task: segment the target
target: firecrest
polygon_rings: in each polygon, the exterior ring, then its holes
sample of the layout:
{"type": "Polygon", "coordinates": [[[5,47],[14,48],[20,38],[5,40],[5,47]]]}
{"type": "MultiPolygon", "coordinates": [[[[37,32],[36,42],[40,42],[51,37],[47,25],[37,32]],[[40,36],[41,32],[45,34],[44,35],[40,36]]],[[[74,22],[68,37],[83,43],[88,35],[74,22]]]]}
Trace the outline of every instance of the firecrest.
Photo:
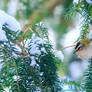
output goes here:
{"type": "Polygon", "coordinates": [[[90,59],[92,56],[92,40],[90,40],[86,38],[85,39],[81,39],[80,41],[76,43],[75,47],[75,51],[80,58],[83,59],[90,59]]]}

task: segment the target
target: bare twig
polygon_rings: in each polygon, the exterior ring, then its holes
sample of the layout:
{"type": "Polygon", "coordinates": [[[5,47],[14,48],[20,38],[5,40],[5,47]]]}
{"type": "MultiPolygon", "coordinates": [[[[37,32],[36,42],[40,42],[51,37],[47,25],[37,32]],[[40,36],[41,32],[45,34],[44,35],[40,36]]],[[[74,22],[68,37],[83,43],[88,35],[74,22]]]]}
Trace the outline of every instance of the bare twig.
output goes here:
{"type": "Polygon", "coordinates": [[[74,44],[72,45],[70,45],[62,48],[58,50],[54,51],[54,53],[58,53],[56,52],[61,51],[71,47],[75,47],[77,45],[74,44]]]}
{"type": "Polygon", "coordinates": [[[20,53],[16,53],[19,55],[20,55],[25,58],[28,57],[28,54],[24,48],[25,43],[24,42],[26,33],[30,30],[33,34],[34,32],[30,26],[26,28],[25,28],[24,32],[23,30],[24,33],[22,37],[21,36],[21,41],[17,42],[14,42],[21,48],[22,52],[20,53]]]}

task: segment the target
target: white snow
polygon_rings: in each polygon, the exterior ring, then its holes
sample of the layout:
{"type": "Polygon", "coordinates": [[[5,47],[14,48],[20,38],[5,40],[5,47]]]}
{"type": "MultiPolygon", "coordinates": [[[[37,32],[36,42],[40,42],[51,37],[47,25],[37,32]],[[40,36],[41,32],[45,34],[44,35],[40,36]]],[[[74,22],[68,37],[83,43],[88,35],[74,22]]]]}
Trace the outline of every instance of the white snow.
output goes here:
{"type": "Polygon", "coordinates": [[[43,74],[43,72],[40,72],[40,76],[44,75],[43,74]]]}
{"type": "Polygon", "coordinates": [[[40,55],[41,53],[41,51],[39,49],[35,43],[34,46],[33,44],[30,50],[30,54],[33,55],[37,54],[40,55]]]}
{"type": "Polygon", "coordinates": [[[44,47],[41,48],[41,52],[47,53],[46,52],[46,51],[44,47]]]}
{"type": "MultiPolygon", "coordinates": [[[[81,29],[80,29],[82,25],[81,21],[83,20],[79,14],[75,17],[74,16],[74,21],[73,19],[74,24],[72,25],[75,27],[69,27],[67,34],[65,34],[63,39],[61,41],[61,45],[63,45],[63,47],[69,46],[74,44],[76,42],[74,41],[78,41],[77,40],[80,35],[81,29]],[[80,25],[80,23],[81,23],[81,24],[80,25]]],[[[70,53],[73,53],[71,52],[75,49],[71,47],[72,48],[68,48],[64,50],[65,55],[68,55],[66,56],[67,58],[70,57],[70,53]]]]}
{"type": "Polygon", "coordinates": [[[16,14],[17,9],[18,7],[17,6],[19,2],[17,1],[19,0],[10,0],[9,4],[8,5],[8,13],[13,16],[17,15],[16,14]]]}
{"type": "Polygon", "coordinates": [[[29,46],[29,42],[30,44],[31,39],[26,39],[28,40],[24,40],[25,48],[28,48],[29,46]]]}
{"type": "Polygon", "coordinates": [[[7,86],[5,89],[4,87],[4,92],[9,92],[9,88],[7,86]]]}
{"type": "Polygon", "coordinates": [[[77,79],[81,77],[83,73],[82,67],[81,66],[79,62],[76,61],[72,63],[71,64],[69,68],[71,73],[71,76],[75,79],[77,79]],[[76,72],[75,73],[75,71],[76,71],[76,72]]]}
{"type": "MultiPolygon", "coordinates": [[[[62,87],[62,92],[75,92],[73,87],[73,85],[71,90],[70,85],[66,84],[62,84],[64,85],[60,87],[62,87]]],[[[60,79],[62,80],[67,80],[67,82],[72,81],[68,76],[65,76],[60,79]]]]}
{"type": "Polygon", "coordinates": [[[31,47],[30,51],[29,51],[31,55],[36,55],[34,54],[41,55],[41,52],[46,53],[46,51],[44,47],[43,48],[44,41],[39,37],[35,36],[35,34],[33,34],[32,38],[32,42],[30,43],[31,47]],[[42,46],[40,50],[39,45],[43,45],[42,46]]]}
{"type": "Polygon", "coordinates": [[[21,31],[21,26],[20,25],[15,18],[5,13],[4,11],[0,10],[0,37],[1,35],[0,40],[3,41],[7,41],[7,38],[6,38],[4,30],[2,30],[3,25],[5,25],[12,31],[16,32],[21,31]]]}
{"type": "Polygon", "coordinates": [[[35,57],[33,56],[31,56],[31,62],[30,66],[35,66],[36,64],[35,57]]]}
{"type": "Polygon", "coordinates": [[[21,27],[19,23],[20,22],[16,22],[18,21],[13,17],[5,13],[4,11],[0,10],[0,24],[1,28],[4,24],[7,24],[7,27],[12,31],[18,32],[16,31],[21,30],[21,27]]]}
{"type": "Polygon", "coordinates": [[[42,92],[41,88],[40,87],[36,87],[36,91],[33,92],[42,92]]]}
{"type": "MultiPolygon", "coordinates": [[[[77,4],[83,0],[73,0],[73,4],[77,4]]],[[[86,0],[87,3],[91,5],[92,5],[92,0],[86,0]]]]}
{"type": "MultiPolygon", "coordinates": [[[[22,50],[19,46],[14,44],[14,47],[16,50],[17,51],[20,53],[22,52],[22,50]]],[[[12,55],[16,58],[18,58],[18,54],[14,52],[12,52],[12,55]]]]}
{"type": "Polygon", "coordinates": [[[73,0],[73,4],[77,4],[83,0],[73,0]]]}
{"type": "Polygon", "coordinates": [[[56,47],[56,35],[55,31],[52,31],[54,30],[49,27],[48,32],[49,36],[48,34],[50,41],[50,42],[53,46],[54,50],[56,47]]]}
{"type": "Polygon", "coordinates": [[[92,5],[92,0],[86,0],[86,2],[91,5],[92,5]]]}
{"type": "Polygon", "coordinates": [[[4,32],[0,27],[0,41],[7,41],[5,30],[4,32]]]}
{"type": "Polygon", "coordinates": [[[19,76],[14,75],[13,78],[16,82],[19,78],[19,76]]]}
{"type": "Polygon", "coordinates": [[[63,92],[72,92],[72,91],[69,87],[69,85],[64,85],[63,88],[63,92]]]}
{"type": "Polygon", "coordinates": [[[12,31],[16,32],[21,30],[21,28],[19,22],[17,22],[15,18],[11,16],[7,15],[8,20],[7,18],[6,23],[7,24],[9,29],[12,31]]]}
{"type": "Polygon", "coordinates": [[[64,56],[62,52],[60,51],[56,51],[55,54],[56,58],[57,56],[62,62],[64,60],[64,56]]]}
{"type": "Polygon", "coordinates": [[[39,37],[37,37],[33,32],[32,36],[32,40],[35,42],[33,43],[42,44],[45,42],[39,37]]]}
{"type": "Polygon", "coordinates": [[[46,53],[46,51],[44,47],[44,41],[39,37],[36,36],[34,33],[32,34],[32,39],[30,40],[29,38],[28,41],[26,42],[26,47],[30,46],[30,50],[29,50],[30,55],[32,56],[30,58],[31,58],[31,63],[30,66],[34,66],[37,65],[36,61],[35,60],[36,58],[39,58],[37,56],[41,55],[42,53],[46,53]],[[40,47],[40,46],[42,46],[40,47]],[[30,42],[31,41],[31,42],[30,42]],[[35,56],[36,55],[36,56],[35,56]]]}

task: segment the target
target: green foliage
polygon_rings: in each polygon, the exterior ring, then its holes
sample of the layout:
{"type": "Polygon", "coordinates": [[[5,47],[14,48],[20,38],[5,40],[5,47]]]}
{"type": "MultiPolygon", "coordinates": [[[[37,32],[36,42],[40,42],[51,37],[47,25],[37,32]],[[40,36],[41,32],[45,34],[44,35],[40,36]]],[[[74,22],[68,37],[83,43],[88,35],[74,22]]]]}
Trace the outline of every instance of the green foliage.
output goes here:
{"type": "MultiPolygon", "coordinates": [[[[81,24],[82,24],[80,36],[78,40],[82,39],[87,38],[87,34],[89,33],[89,29],[88,31],[90,25],[92,25],[92,5],[89,4],[85,1],[87,0],[83,0],[81,1],[77,4],[74,4],[73,9],[72,11],[71,9],[71,14],[73,14],[74,16],[75,12],[80,14],[83,20],[82,20],[81,24]]],[[[82,82],[83,85],[81,87],[82,91],[85,92],[92,92],[92,59],[89,60],[89,64],[88,68],[84,74],[84,80],[82,82]]]]}
{"type": "Polygon", "coordinates": [[[87,92],[92,92],[92,59],[89,60],[89,64],[88,68],[84,74],[84,80],[83,84],[84,88],[83,89],[87,92]]]}
{"type": "Polygon", "coordinates": [[[81,30],[80,36],[79,39],[83,39],[87,37],[87,35],[89,32],[88,33],[89,24],[86,24],[86,23],[82,25],[81,30]]]}
{"type": "Polygon", "coordinates": [[[82,23],[81,31],[79,39],[83,39],[86,38],[86,37],[88,33],[88,30],[91,23],[92,25],[91,20],[92,22],[91,14],[92,16],[92,6],[89,4],[84,0],[80,1],[78,4],[74,4],[66,16],[68,19],[72,16],[76,15],[78,12],[81,16],[82,20],[81,25],[82,23]]]}
{"type": "MultiPolygon", "coordinates": [[[[70,1],[66,0],[65,1],[63,0],[17,0],[18,2],[17,4],[18,8],[17,6],[15,17],[22,23],[23,27],[26,26],[24,27],[32,26],[33,30],[35,26],[35,24],[36,24],[42,21],[48,20],[49,19],[54,21],[48,21],[48,23],[50,23],[51,28],[54,29],[54,30],[57,34],[57,38],[56,36],[57,41],[56,46],[57,44],[57,48],[61,48],[60,42],[59,38],[60,40],[62,36],[63,38],[63,33],[64,35],[67,31],[69,25],[70,27],[72,23],[72,21],[67,21],[65,17],[64,16],[66,12],[67,14],[67,11],[66,11],[70,6],[73,0],[68,0],[70,1]],[[60,10],[60,16],[56,15],[57,16],[54,16],[55,9],[59,6],[61,6],[61,9],[63,5],[64,8],[62,12],[60,10]],[[56,19],[55,21],[55,17],[60,18],[59,19],[59,20],[56,19]]],[[[10,6],[8,6],[11,1],[12,0],[0,0],[1,6],[2,4],[1,9],[4,9],[4,7],[8,7],[7,8],[4,10],[8,12],[8,8],[10,6]]]]}
{"type": "Polygon", "coordinates": [[[2,58],[2,67],[0,73],[1,77],[0,75],[0,92],[4,92],[5,88],[9,88],[9,91],[12,92],[34,92],[38,91],[43,92],[60,92],[61,89],[59,80],[57,74],[56,60],[55,57],[52,52],[52,47],[49,42],[47,32],[47,30],[45,26],[38,24],[35,29],[35,33],[31,34],[31,40],[29,36],[25,35],[26,41],[28,36],[28,39],[30,39],[30,41],[27,45],[27,48],[24,44],[23,48],[19,48],[22,50],[20,52],[18,48],[16,48],[17,43],[15,42],[19,40],[15,40],[17,34],[17,39],[20,35],[23,36],[23,34],[19,33],[12,32],[5,26],[4,25],[3,29],[6,33],[6,34],[8,41],[0,43],[1,46],[0,51],[0,58],[2,58]],[[33,50],[34,50],[34,46],[36,51],[37,50],[38,51],[34,53],[33,50]],[[25,52],[26,50],[26,54],[23,54],[23,50],[25,52]]]}
{"type": "Polygon", "coordinates": [[[63,78],[65,79],[61,79],[62,87],[65,85],[69,87],[70,88],[69,91],[73,91],[77,92],[82,91],[82,86],[79,81],[70,80],[69,78],[63,78]]]}

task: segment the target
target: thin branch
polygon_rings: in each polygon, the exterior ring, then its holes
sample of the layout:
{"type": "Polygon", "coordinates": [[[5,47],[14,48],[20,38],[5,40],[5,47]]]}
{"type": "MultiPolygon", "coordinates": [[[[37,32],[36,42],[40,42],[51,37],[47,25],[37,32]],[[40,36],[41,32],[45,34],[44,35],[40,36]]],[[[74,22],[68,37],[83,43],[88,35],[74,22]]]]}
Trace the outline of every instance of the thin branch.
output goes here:
{"type": "Polygon", "coordinates": [[[60,49],[60,50],[64,50],[68,48],[76,46],[75,44],[73,45],[67,46],[60,49]]]}
{"type": "Polygon", "coordinates": [[[30,26],[28,27],[24,30],[24,33],[21,39],[23,39],[19,42],[14,42],[21,48],[22,52],[20,53],[16,53],[19,55],[20,55],[25,58],[28,57],[28,54],[24,48],[25,44],[24,42],[26,33],[30,30],[33,34],[34,32],[30,26]],[[22,44],[21,45],[21,43],[22,43],[22,44]]]}
{"type": "Polygon", "coordinates": [[[61,51],[71,47],[75,47],[77,45],[74,44],[72,45],[70,45],[62,48],[58,50],[54,51],[54,53],[58,53],[56,52],[61,51]]]}

